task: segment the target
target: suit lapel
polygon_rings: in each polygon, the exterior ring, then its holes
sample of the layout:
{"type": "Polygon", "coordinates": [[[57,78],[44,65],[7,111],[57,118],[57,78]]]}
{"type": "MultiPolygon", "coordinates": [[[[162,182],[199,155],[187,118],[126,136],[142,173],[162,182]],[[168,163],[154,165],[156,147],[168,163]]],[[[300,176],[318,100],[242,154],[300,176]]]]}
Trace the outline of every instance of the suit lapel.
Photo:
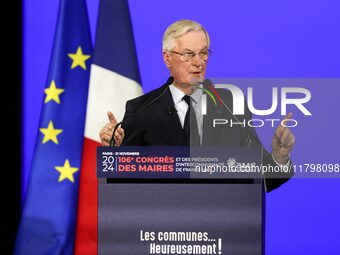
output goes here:
{"type": "Polygon", "coordinates": [[[184,138],[184,134],[178,115],[175,111],[171,111],[171,109],[175,109],[171,93],[169,87],[164,94],[157,102],[157,107],[155,108],[156,116],[158,120],[163,132],[167,135],[170,143],[175,146],[182,146],[184,138]],[[170,114],[169,112],[170,109],[170,114]]]}

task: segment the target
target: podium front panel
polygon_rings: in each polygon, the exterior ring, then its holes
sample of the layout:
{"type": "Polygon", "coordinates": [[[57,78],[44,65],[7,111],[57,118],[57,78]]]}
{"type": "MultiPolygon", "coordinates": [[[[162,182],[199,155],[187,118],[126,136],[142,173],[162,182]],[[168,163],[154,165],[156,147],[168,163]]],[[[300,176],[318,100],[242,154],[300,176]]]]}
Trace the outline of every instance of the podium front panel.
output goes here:
{"type": "Polygon", "coordinates": [[[261,184],[240,184],[206,183],[113,183],[111,184],[99,184],[98,215],[98,255],[110,254],[125,255],[158,254],[234,254],[250,255],[263,254],[263,230],[262,199],[263,193],[261,184]]]}

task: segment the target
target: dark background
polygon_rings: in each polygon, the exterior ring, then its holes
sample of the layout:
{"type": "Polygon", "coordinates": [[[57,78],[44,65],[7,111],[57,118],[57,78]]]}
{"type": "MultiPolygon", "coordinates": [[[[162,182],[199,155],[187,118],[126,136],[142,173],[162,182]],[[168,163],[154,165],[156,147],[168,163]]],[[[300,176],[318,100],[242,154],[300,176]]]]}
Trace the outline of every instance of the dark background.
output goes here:
{"type": "Polygon", "coordinates": [[[13,254],[14,242],[18,224],[20,212],[21,155],[21,96],[21,85],[22,79],[21,72],[22,64],[21,60],[22,52],[21,42],[22,22],[22,3],[18,0],[5,0],[0,1],[1,39],[1,108],[1,128],[2,132],[1,147],[2,151],[1,172],[1,229],[0,254],[13,254]]]}

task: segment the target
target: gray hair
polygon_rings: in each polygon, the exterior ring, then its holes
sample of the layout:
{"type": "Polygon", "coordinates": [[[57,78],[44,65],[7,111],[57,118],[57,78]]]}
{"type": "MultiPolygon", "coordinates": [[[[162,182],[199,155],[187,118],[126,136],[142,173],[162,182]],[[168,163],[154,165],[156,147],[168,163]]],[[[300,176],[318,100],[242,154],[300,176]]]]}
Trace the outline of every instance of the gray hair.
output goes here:
{"type": "Polygon", "coordinates": [[[183,19],[175,22],[170,25],[166,30],[163,36],[162,45],[162,46],[163,51],[170,51],[174,49],[175,47],[175,40],[185,34],[192,31],[203,31],[205,34],[207,39],[208,49],[210,45],[210,39],[208,33],[200,23],[190,20],[183,19]]]}

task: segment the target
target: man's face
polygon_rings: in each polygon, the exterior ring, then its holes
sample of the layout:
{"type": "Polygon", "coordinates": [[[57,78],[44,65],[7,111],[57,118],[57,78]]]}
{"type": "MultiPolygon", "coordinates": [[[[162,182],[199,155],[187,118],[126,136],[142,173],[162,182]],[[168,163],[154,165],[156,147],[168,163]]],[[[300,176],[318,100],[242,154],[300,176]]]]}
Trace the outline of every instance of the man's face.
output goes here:
{"type": "Polygon", "coordinates": [[[203,81],[205,76],[206,71],[207,59],[206,61],[201,58],[198,53],[202,52],[204,53],[208,52],[208,48],[206,34],[202,31],[191,31],[176,39],[176,46],[172,51],[163,53],[164,59],[166,65],[169,69],[171,74],[174,78],[175,84],[180,87],[187,86],[192,83],[196,81],[203,81]],[[194,57],[190,60],[185,60],[190,53],[196,53],[194,57]]]}

